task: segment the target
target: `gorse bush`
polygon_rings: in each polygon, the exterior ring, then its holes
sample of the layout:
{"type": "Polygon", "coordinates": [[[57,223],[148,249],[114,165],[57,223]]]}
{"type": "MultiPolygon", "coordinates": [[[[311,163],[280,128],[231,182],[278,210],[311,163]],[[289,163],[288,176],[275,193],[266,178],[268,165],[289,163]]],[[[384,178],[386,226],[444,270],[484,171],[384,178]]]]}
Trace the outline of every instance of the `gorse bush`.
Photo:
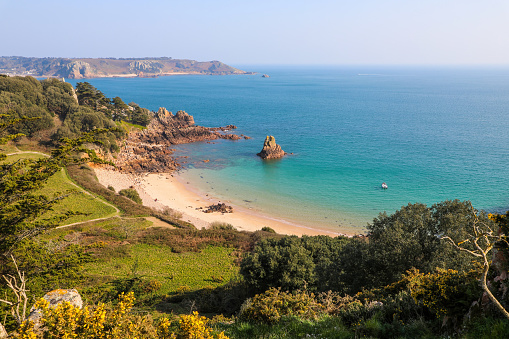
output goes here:
{"type": "Polygon", "coordinates": [[[22,323],[17,332],[17,338],[28,339],[44,338],[49,339],[83,338],[106,339],[144,338],[163,339],[228,339],[223,332],[215,333],[208,325],[208,319],[195,312],[191,315],[182,315],[176,327],[168,318],[163,318],[155,324],[150,316],[142,316],[136,315],[131,312],[135,299],[133,293],[120,294],[118,304],[111,308],[102,303],[95,307],[85,307],[81,309],[72,305],[68,302],[63,302],[52,308],[45,299],[41,299],[34,305],[42,314],[39,326],[34,326],[33,322],[28,320],[22,323]]]}
{"type": "Polygon", "coordinates": [[[481,290],[478,280],[480,273],[476,271],[463,272],[459,272],[455,270],[446,270],[440,269],[435,273],[422,274],[417,270],[408,272],[407,278],[409,282],[408,284],[412,297],[417,301],[422,301],[424,305],[434,312],[438,317],[447,316],[454,318],[464,316],[468,311],[473,302],[478,299],[481,294],[481,290]]]}
{"type": "Polygon", "coordinates": [[[319,312],[323,311],[323,307],[314,300],[314,295],[306,292],[298,291],[293,293],[285,292],[275,288],[271,288],[264,293],[256,295],[252,298],[247,300],[241,308],[240,315],[241,319],[255,322],[274,323],[279,321],[282,317],[289,316],[297,316],[303,318],[314,318],[319,312]]]}

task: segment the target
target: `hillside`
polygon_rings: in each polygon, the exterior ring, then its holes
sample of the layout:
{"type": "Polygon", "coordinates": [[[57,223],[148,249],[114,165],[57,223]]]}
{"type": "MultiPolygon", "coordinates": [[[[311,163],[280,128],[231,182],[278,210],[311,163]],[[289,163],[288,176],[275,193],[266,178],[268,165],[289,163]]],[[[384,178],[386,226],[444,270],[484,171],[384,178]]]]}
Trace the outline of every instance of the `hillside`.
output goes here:
{"type": "Polygon", "coordinates": [[[117,97],[110,99],[88,82],[79,82],[75,89],[68,83],[55,79],[38,80],[30,76],[14,77],[0,76],[0,277],[0,338],[41,338],[58,339],[67,337],[127,339],[200,338],[228,339],[261,338],[507,338],[509,334],[509,268],[508,251],[509,215],[490,215],[475,209],[469,201],[445,201],[429,206],[420,203],[410,204],[391,214],[381,213],[367,227],[369,235],[355,237],[285,236],[268,227],[252,232],[237,230],[233,224],[214,222],[200,230],[169,205],[157,210],[145,205],[134,185],[124,189],[101,185],[88,161],[101,162],[88,147],[101,140],[94,149],[104,155],[110,154],[118,169],[129,173],[168,172],[178,165],[168,149],[179,143],[225,138],[235,140],[231,125],[221,128],[207,128],[195,125],[194,118],[183,111],[173,114],[163,108],[153,112],[117,97]],[[40,299],[36,304],[43,314],[40,323],[26,322],[31,307],[41,296],[78,294],[86,307],[64,303],[48,309],[40,299]],[[95,134],[93,139],[82,133],[95,134]]]}
{"type": "Polygon", "coordinates": [[[229,66],[219,61],[211,61],[201,62],[192,60],[180,59],[174,59],[165,57],[159,58],[123,58],[119,59],[113,58],[40,58],[28,57],[9,56],[5,57],[0,57],[0,74],[17,75],[29,75],[39,77],[60,77],[74,79],[105,77],[152,77],[179,74],[212,74],[216,75],[239,74],[246,74],[247,72],[229,66]]]}

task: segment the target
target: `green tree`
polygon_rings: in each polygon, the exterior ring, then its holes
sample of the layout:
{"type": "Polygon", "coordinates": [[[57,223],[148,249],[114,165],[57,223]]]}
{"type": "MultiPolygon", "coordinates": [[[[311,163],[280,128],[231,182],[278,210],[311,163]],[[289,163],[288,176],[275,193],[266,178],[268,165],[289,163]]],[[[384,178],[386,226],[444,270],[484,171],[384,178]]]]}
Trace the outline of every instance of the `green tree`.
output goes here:
{"type": "Polygon", "coordinates": [[[271,287],[277,288],[280,287],[284,290],[290,291],[305,288],[314,284],[316,278],[315,267],[310,251],[306,250],[298,237],[290,236],[279,239],[266,239],[257,244],[252,253],[245,254],[241,263],[241,267],[240,272],[243,276],[247,284],[256,291],[264,291],[271,287]]]}
{"type": "Polygon", "coordinates": [[[80,105],[85,105],[97,110],[104,108],[108,109],[112,107],[109,99],[99,90],[89,83],[87,82],[81,82],[76,84],[76,92],[78,99],[80,105]]]}
{"type": "MultiPolygon", "coordinates": [[[[64,144],[51,152],[51,156],[38,159],[24,159],[13,162],[5,162],[0,164],[0,253],[8,254],[21,242],[58,225],[59,221],[74,213],[70,211],[60,216],[43,219],[39,218],[42,214],[53,207],[56,202],[65,197],[65,194],[53,197],[48,197],[37,192],[47,181],[57,171],[64,165],[84,161],[79,157],[74,157],[75,154],[84,153],[88,154],[89,161],[102,162],[93,151],[82,146],[86,143],[96,142],[92,134],[87,134],[79,138],[62,140],[64,144]]],[[[13,120],[5,116],[0,116],[0,130],[7,128],[14,123],[19,122],[20,118],[13,120]]],[[[20,135],[10,135],[0,140],[1,143],[20,135]]],[[[5,155],[1,154],[0,159],[5,159],[5,155]]]]}
{"type": "Polygon", "coordinates": [[[135,104],[131,104],[134,109],[134,110],[131,114],[131,119],[128,121],[132,123],[143,126],[147,126],[151,119],[151,113],[148,109],[142,108],[139,106],[135,104]]]}
{"type": "Polygon", "coordinates": [[[430,208],[423,204],[418,203],[405,206],[391,215],[381,214],[372,223],[367,226],[369,242],[367,259],[370,263],[371,271],[369,275],[377,278],[371,282],[375,286],[384,286],[399,280],[406,271],[412,268],[416,268],[425,273],[432,272],[436,267],[445,268],[452,268],[462,271],[468,269],[471,261],[465,254],[457,252],[448,244],[440,240],[442,235],[447,234],[460,237],[466,233],[466,226],[471,218],[470,207],[470,202],[455,200],[442,202],[434,205],[430,208]]]}
{"type": "Polygon", "coordinates": [[[122,121],[120,120],[129,121],[131,118],[131,111],[128,105],[124,103],[124,102],[121,98],[117,96],[118,97],[114,97],[111,101],[114,107],[113,120],[115,120],[122,121]]]}
{"type": "Polygon", "coordinates": [[[78,103],[73,95],[73,90],[72,86],[68,83],[63,82],[53,78],[41,81],[44,91],[43,93],[46,99],[47,105],[48,110],[54,114],[58,115],[63,121],[67,115],[72,109],[77,109],[78,103]]]}

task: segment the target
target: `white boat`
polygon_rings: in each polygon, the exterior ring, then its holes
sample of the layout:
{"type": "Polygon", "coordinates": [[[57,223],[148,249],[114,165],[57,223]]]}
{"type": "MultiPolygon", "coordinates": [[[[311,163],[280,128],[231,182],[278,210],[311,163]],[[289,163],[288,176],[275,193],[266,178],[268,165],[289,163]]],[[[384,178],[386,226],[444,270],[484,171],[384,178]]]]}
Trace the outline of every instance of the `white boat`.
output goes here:
{"type": "Polygon", "coordinates": [[[387,189],[388,187],[386,183],[384,181],[381,186],[383,190],[384,189],[387,189]]]}

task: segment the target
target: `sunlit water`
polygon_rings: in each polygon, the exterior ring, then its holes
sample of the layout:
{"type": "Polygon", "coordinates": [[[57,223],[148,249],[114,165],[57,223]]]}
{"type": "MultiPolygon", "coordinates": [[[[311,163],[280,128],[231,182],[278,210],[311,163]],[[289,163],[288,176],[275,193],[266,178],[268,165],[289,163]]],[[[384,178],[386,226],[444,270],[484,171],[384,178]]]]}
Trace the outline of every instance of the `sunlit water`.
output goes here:
{"type": "Polygon", "coordinates": [[[179,155],[189,156],[182,176],[201,191],[233,203],[311,226],[318,225],[338,231],[360,230],[380,212],[390,213],[409,203],[422,202],[430,205],[448,199],[471,200],[476,208],[502,212],[509,207],[509,69],[481,68],[473,69],[334,67],[325,68],[293,67],[241,66],[245,70],[261,72],[255,75],[227,76],[179,76],[129,79],[109,78],[87,80],[110,97],[119,96],[126,102],[135,102],[154,111],[163,106],[171,111],[184,110],[193,115],[197,124],[207,126],[224,126],[230,124],[238,126],[237,133],[253,137],[248,140],[201,143],[179,146],[179,155]],[[261,150],[265,135],[273,135],[285,151],[294,154],[277,161],[262,161],[255,154],[261,150]],[[385,181],[389,187],[386,191],[379,187],[385,181]],[[270,78],[261,78],[262,73],[270,74],[270,78]]]}

